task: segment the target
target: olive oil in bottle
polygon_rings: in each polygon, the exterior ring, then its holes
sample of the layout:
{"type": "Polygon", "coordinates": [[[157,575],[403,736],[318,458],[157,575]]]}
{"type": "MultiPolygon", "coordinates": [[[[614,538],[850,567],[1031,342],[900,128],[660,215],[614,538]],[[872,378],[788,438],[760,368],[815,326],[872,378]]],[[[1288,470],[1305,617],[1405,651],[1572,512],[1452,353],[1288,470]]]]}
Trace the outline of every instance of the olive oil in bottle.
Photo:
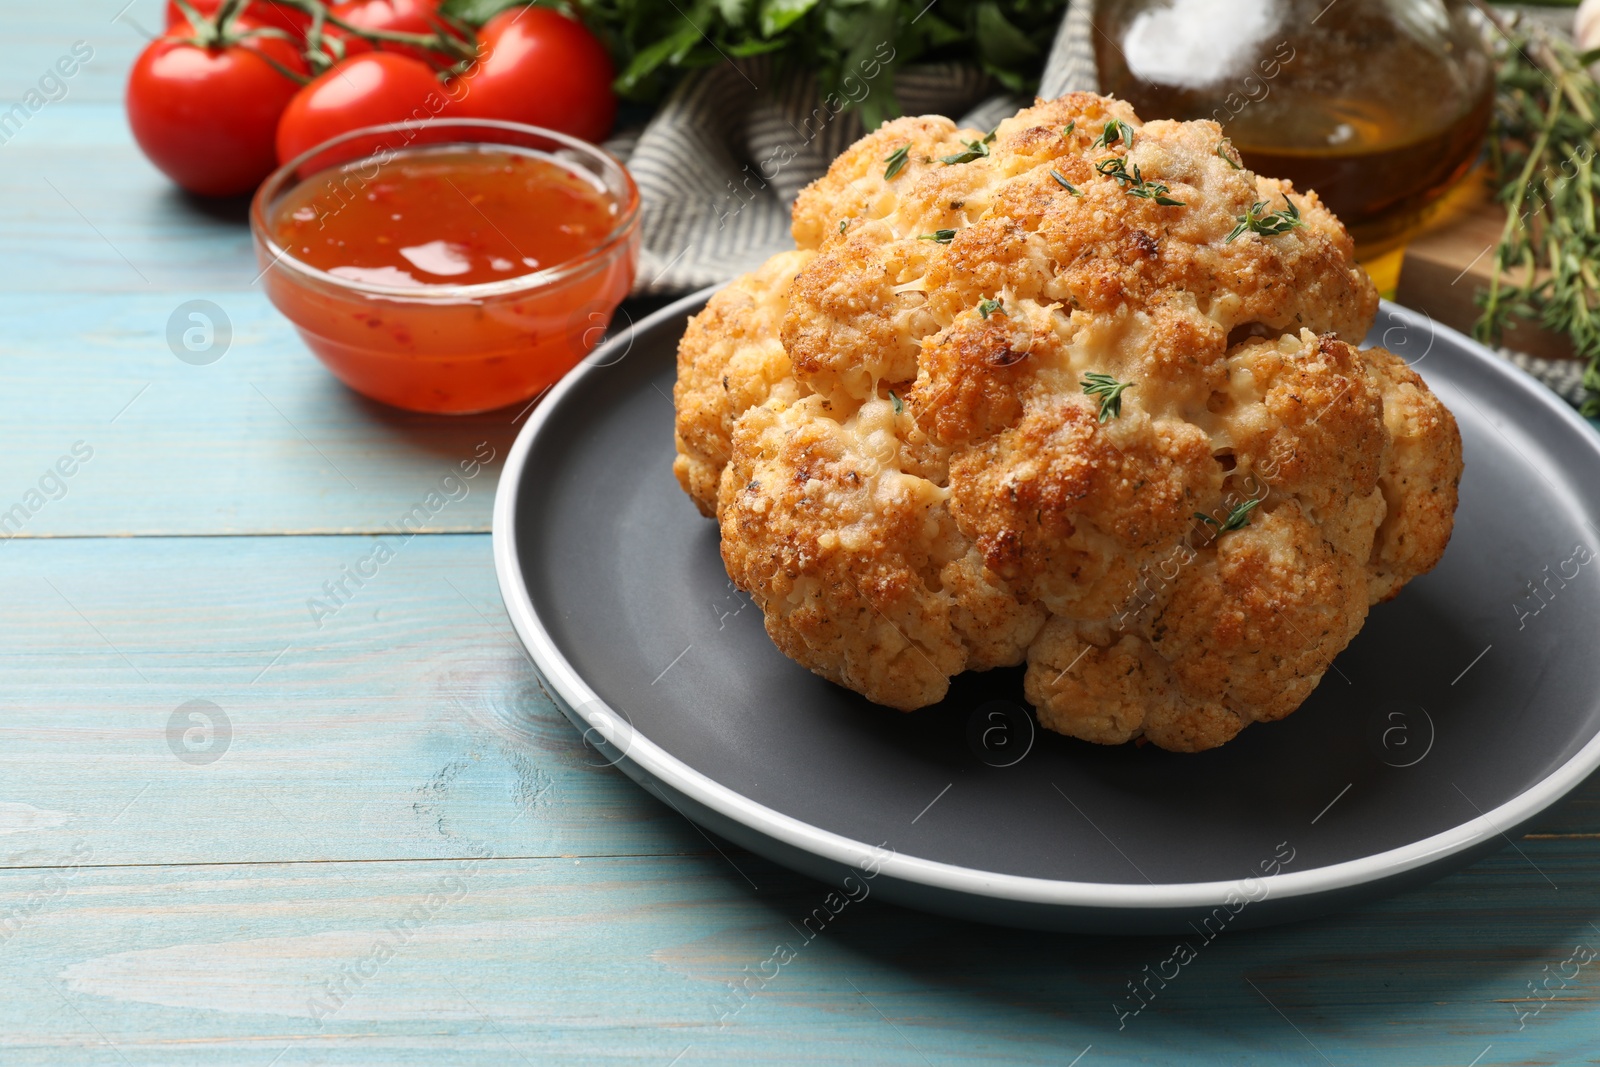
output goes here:
{"type": "Polygon", "coordinates": [[[1247,167],[1261,174],[1288,179],[1301,191],[1313,189],[1350,230],[1364,260],[1398,247],[1426,220],[1429,208],[1473,166],[1487,130],[1492,106],[1492,66],[1475,16],[1464,3],[1417,0],[1204,0],[1105,0],[1097,6],[1095,41],[1101,91],[1128,100],[1143,118],[1214,119],[1221,123],[1247,167]]]}

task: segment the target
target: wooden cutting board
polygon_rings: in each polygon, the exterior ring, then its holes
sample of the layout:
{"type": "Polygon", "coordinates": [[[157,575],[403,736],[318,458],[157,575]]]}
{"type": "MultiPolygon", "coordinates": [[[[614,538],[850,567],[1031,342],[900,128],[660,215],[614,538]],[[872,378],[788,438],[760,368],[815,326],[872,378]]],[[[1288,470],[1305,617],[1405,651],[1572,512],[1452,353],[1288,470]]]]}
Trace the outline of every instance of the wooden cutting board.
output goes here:
{"type": "MultiPolygon", "coordinates": [[[[1505,210],[1489,198],[1485,184],[1471,176],[1450,194],[1430,229],[1412,241],[1406,249],[1395,300],[1425,314],[1470,336],[1479,314],[1475,296],[1488,287],[1494,249],[1505,222],[1505,210]]],[[[1545,358],[1577,358],[1568,337],[1528,324],[1520,324],[1506,333],[1502,343],[1514,349],[1545,358]]]]}

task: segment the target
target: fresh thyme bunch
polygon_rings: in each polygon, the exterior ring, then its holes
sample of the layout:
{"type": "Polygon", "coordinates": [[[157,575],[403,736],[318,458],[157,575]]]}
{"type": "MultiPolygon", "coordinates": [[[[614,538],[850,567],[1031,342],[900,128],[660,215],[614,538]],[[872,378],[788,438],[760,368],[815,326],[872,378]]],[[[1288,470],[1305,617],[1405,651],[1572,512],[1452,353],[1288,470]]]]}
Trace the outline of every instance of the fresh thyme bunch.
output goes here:
{"type": "Polygon", "coordinates": [[[1477,297],[1482,313],[1474,332],[1480,340],[1497,342],[1514,318],[1537,319],[1545,328],[1569,335],[1578,354],[1590,360],[1582,382],[1589,393],[1581,409],[1586,416],[1600,415],[1600,230],[1597,226],[1596,200],[1600,198],[1600,177],[1594,168],[1600,144],[1600,86],[1587,67],[1600,56],[1600,50],[1581,52],[1566,40],[1539,27],[1500,22],[1504,34],[1497,59],[1497,91],[1489,149],[1490,163],[1508,216],[1493,258],[1489,287],[1477,297]]]}

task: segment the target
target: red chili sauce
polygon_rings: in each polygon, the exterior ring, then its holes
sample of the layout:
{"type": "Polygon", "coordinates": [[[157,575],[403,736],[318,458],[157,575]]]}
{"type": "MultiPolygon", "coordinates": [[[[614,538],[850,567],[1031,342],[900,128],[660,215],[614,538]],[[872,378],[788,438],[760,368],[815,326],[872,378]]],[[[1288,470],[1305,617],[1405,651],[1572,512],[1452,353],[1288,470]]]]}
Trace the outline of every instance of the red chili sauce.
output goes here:
{"type": "Polygon", "coordinates": [[[446,412],[484,410],[524,400],[555,381],[585,355],[633,281],[634,238],[615,239],[623,207],[594,181],[543,156],[498,147],[478,149],[456,146],[410,151],[381,166],[370,160],[320,174],[284,194],[268,216],[270,237],[287,256],[332,278],[291,269],[266,271],[270,296],[334,373],[358,391],[407,409],[446,412]]]}

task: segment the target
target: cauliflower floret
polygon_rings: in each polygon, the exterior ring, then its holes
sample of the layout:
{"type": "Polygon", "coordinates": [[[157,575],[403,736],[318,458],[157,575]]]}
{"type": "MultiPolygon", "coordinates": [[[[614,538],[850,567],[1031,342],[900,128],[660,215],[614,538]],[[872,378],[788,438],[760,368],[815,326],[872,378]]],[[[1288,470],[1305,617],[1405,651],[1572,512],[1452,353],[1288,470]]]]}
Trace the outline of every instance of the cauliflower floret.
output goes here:
{"type": "Polygon", "coordinates": [[[808,391],[795,381],[792,367],[777,334],[788,306],[787,290],[796,273],[813,258],[809,251],[780,253],[757,270],[736,280],[713,296],[705,309],[691,320],[681,342],[678,375],[674,390],[677,453],[673,468],[680,484],[708,518],[717,515],[717,488],[723,466],[729,459],[734,421],[748,409],[773,397],[792,402],[808,391]]]}
{"type": "Polygon", "coordinates": [[[1355,351],[1377,308],[1346,231],[1313,194],[1243,170],[1215,123],[1140,122],[1126,103],[1079,93],[1022,110],[988,137],[935,116],[894,120],[860,140],[798,197],[793,228],[798,247],[721,291],[691,323],[679,349],[677,477],[704,513],[718,517],[727,572],[761,607],[773,642],[799,663],[882,704],[909,710],[939,701],[955,673],[1027,662],[1025,689],[1046,728],[1104,744],[1139,738],[1184,752],[1215,747],[1252,722],[1278,719],[1297,708],[1364,622],[1368,607],[1437,563],[1450,534],[1462,457],[1454,419],[1403,361],[1381,350],[1355,351]],[[1279,234],[1235,227],[1260,202],[1299,221],[1279,234]]]}
{"type": "Polygon", "coordinates": [[[1442,556],[1451,534],[1462,465],[1461,442],[1452,416],[1401,358],[1381,349],[1372,349],[1362,353],[1383,394],[1385,428],[1388,435],[1380,480],[1387,511],[1377,531],[1371,562],[1370,586],[1372,603],[1392,598],[1411,577],[1432,569],[1442,556]]]}
{"type": "Polygon", "coordinates": [[[912,421],[888,400],[868,400],[842,421],[832,416],[830,401],[814,393],[790,405],[774,399],[743,414],[734,427],[733,458],[722,471],[719,503],[723,556],[729,575],[763,610],[769,635],[786,654],[879,703],[911,710],[942,698],[950,676],[963,670],[1017,664],[1045,619],[1040,608],[1017,600],[984,570],[945,505],[947,492],[930,479],[906,470],[902,437],[917,437],[912,421]]]}

